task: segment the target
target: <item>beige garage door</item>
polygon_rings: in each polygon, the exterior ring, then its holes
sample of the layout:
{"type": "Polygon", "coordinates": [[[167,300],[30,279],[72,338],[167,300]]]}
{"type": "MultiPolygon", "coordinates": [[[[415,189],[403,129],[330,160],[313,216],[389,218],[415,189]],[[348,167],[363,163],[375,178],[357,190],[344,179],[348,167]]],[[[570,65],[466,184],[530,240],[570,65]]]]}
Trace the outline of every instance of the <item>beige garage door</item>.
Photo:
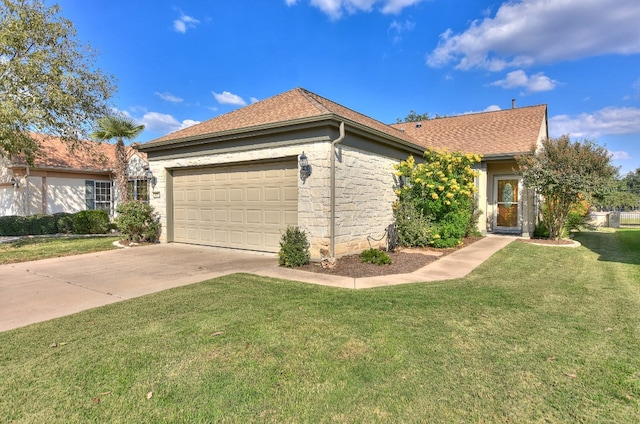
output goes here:
{"type": "Polygon", "coordinates": [[[176,170],[173,175],[174,231],[174,241],[179,242],[238,248],[272,252],[278,252],[281,234],[288,225],[297,225],[297,163],[293,161],[238,166],[183,170],[176,170]]]}

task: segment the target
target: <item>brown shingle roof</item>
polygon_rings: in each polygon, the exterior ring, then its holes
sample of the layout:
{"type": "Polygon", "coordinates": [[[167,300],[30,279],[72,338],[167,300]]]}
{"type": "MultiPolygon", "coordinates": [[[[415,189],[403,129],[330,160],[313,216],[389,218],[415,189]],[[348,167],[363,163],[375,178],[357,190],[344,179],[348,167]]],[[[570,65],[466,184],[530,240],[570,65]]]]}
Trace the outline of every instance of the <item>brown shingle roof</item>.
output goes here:
{"type": "MultiPolygon", "coordinates": [[[[87,140],[80,140],[76,142],[72,148],[70,143],[63,141],[59,138],[43,134],[31,133],[31,137],[35,139],[39,144],[40,148],[34,161],[35,168],[54,169],[60,169],[84,171],[109,171],[114,168],[115,156],[115,145],[107,143],[87,140]]],[[[24,158],[16,158],[11,162],[15,165],[25,165],[24,158]]],[[[131,147],[127,146],[128,153],[128,157],[136,153],[131,147]]],[[[146,161],[146,154],[141,153],[137,153],[143,157],[146,161]]]]}
{"type": "MultiPolygon", "coordinates": [[[[546,105],[534,106],[456,116],[452,117],[432,119],[427,121],[392,124],[394,128],[403,129],[408,139],[420,146],[486,155],[511,154],[531,151],[536,144],[541,131],[547,129],[542,127],[546,122],[546,105]]],[[[546,137],[547,133],[541,133],[546,137]]]]}
{"type": "Polygon", "coordinates": [[[467,153],[478,153],[483,155],[520,153],[530,151],[532,146],[537,142],[543,123],[546,123],[546,105],[527,107],[500,111],[471,114],[423,121],[418,128],[415,123],[405,123],[388,125],[332,101],[302,88],[296,88],[288,91],[151,141],[140,146],[152,146],[156,143],[187,141],[191,139],[214,137],[221,133],[255,129],[267,125],[285,126],[299,119],[328,118],[334,117],[340,120],[346,120],[422,147],[445,148],[451,151],[461,151],[467,153]]]}
{"type": "Polygon", "coordinates": [[[263,125],[286,123],[294,120],[335,115],[400,138],[402,138],[401,132],[381,122],[347,108],[334,102],[302,88],[297,88],[263,100],[176,132],[172,133],[151,141],[147,144],[192,138],[198,138],[222,132],[244,129],[249,129],[263,125]]]}

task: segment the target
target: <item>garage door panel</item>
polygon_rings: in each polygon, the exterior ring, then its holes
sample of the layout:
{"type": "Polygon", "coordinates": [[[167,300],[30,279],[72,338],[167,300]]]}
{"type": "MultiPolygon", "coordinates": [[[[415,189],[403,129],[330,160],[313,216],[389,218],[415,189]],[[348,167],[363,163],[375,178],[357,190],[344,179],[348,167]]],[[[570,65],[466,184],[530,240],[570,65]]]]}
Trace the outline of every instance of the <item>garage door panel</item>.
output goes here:
{"type": "Polygon", "coordinates": [[[298,221],[297,212],[285,211],[284,214],[284,221],[285,227],[290,225],[292,226],[296,226],[298,225],[298,221]]]}
{"type": "Polygon", "coordinates": [[[257,187],[247,187],[245,193],[246,191],[246,198],[247,202],[258,202],[262,199],[261,192],[261,188],[257,187]]]}
{"type": "Polygon", "coordinates": [[[269,201],[273,202],[274,201],[281,201],[281,188],[279,187],[265,187],[264,190],[264,197],[265,201],[269,202],[269,201]]]}
{"type": "Polygon", "coordinates": [[[233,210],[229,210],[229,214],[228,223],[233,224],[242,224],[246,222],[245,215],[249,212],[242,209],[231,209],[233,210]]]}
{"type": "Polygon", "coordinates": [[[229,189],[229,200],[232,202],[239,202],[243,200],[243,196],[244,192],[245,191],[240,188],[233,188],[229,189]]]}
{"type": "Polygon", "coordinates": [[[262,223],[263,219],[262,218],[262,214],[260,210],[247,210],[246,213],[246,223],[249,224],[258,224],[262,223]]]}
{"type": "Polygon", "coordinates": [[[179,242],[207,244],[225,247],[232,247],[274,252],[278,252],[281,235],[287,225],[297,225],[297,165],[296,161],[274,163],[254,164],[244,166],[181,170],[174,171],[173,181],[174,219],[174,241],[179,242]]]}

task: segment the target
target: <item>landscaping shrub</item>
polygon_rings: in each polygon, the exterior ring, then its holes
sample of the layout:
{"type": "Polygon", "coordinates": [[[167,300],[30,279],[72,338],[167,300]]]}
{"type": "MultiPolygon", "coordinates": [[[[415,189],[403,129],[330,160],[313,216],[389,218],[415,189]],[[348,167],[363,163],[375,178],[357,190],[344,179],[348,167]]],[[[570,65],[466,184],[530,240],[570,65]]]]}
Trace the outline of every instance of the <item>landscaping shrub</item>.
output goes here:
{"type": "Polygon", "coordinates": [[[53,214],[53,216],[55,223],[57,233],[68,234],[73,232],[73,218],[74,214],[70,213],[62,212],[53,214]]]}
{"type": "Polygon", "coordinates": [[[366,263],[370,263],[374,264],[379,265],[391,264],[392,262],[391,258],[384,252],[378,249],[372,248],[364,251],[360,254],[360,258],[362,262],[366,263]]]}
{"type": "Polygon", "coordinates": [[[574,204],[571,208],[567,217],[566,227],[568,231],[577,230],[581,228],[591,228],[594,226],[590,224],[590,208],[589,203],[585,200],[580,200],[574,204]]]}
{"type": "Polygon", "coordinates": [[[279,260],[279,264],[288,267],[297,267],[310,263],[310,254],[309,249],[310,245],[307,239],[306,233],[297,227],[292,226],[288,226],[280,241],[280,249],[278,253],[279,260]]]}
{"type": "Polygon", "coordinates": [[[55,219],[52,215],[44,215],[41,214],[37,215],[32,215],[25,218],[28,224],[28,233],[31,235],[40,235],[57,234],[57,229],[55,219]]]}
{"type": "Polygon", "coordinates": [[[27,217],[19,216],[10,216],[0,217],[0,236],[14,236],[37,235],[42,235],[55,234],[58,232],[56,224],[56,218],[52,215],[32,215],[27,217]]]}
{"type": "Polygon", "coordinates": [[[472,231],[472,222],[476,226],[479,212],[474,205],[475,177],[479,174],[471,167],[481,160],[480,156],[472,154],[452,153],[429,149],[424,152],[425,162],[417,164],[412,156],[395,167],[397,176],[408,182],[395,191],[398,197],[396,208],[396,216],[399,234],[408,235],[409,242],[413,238],[429,237],[427,244],[437,247],[451,247],[460,243],[463,237],[472,231]],[[417,210],[419,214],[413,214],[404,209],[413,207],[417,210]]]}
{"type": "Polygon", "coordinates": [[[84,210],[76,213],[73,217],[73,232],[76,234],[106,234],[109,230],[109,216],[107,212],[102,210],[84,210]]]}
{"type": "Polygon", "coordinates": [[[127,240],[135,242],[157,242],[160,235],[161,225],[159,221],[159,217],[150,204],[137,201],[131,201],[119,205],[116,210],[118,215],[115,219],[115,224],[122,235],[126,236],[127,240]]]}
{"type": "Polygon", "coordinates": [[[395,214],[398,237],[398,241],[400,245],[408,247],[424,247],[429,245],[431,241],[432,227],[432,219],[426,217],[422,214],[421,210],[417,208],[413,202],[407,201],[397,203],[395,210],[395,214]]]}

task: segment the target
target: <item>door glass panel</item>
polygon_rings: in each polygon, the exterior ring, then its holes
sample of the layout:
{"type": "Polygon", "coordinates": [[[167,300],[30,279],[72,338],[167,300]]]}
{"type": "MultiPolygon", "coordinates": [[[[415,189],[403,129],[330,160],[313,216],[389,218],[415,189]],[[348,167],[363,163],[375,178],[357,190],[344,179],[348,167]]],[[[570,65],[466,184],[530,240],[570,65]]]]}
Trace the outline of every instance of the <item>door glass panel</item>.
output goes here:
{"type": "Polygon", "coordinates": [[[498,180],[498,208],[497,225],[500,227],[518,227],[518,179],[505,179],[503,180],[498,180]]]}

